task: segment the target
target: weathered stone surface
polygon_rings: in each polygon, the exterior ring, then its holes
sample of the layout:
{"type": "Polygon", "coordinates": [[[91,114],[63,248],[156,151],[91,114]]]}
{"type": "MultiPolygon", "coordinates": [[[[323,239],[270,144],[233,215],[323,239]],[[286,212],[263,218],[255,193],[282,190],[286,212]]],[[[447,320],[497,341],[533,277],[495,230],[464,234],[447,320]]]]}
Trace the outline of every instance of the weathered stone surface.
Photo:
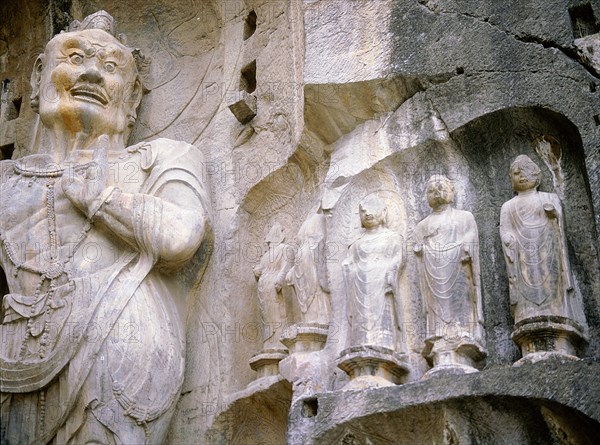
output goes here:
{"type": "Polygon", "coordinates": [[[600,429],[600,412],[597,405],[599,387],[581,384],[593,377],[600,367],[597,361],[591,360],[575,363],[557,360],[511,369],[493,369],[469,375],[441,377],[414,384],[374,389],[369,391],[339,391],[322,394],[310,399],[299,400],[292,405],[288,430],[288,444],[344,444],[351,436],[356,443],[364,443],[368,440],[378,444],[471,443],[508,443],[555,444],[566,443],[591,444],[600,429]],[[310,418],[303,414],[307,403],[318,407],[310,418]]]}
{"type": "MultiPolygon", "coordinates": [[[[202,173],[211,191],[215,241],[211,259],[187,310],[185,379],[166,443],[368,443],[397,443],[396,436],[408,443],[590,443],[598,429],[598,414],[590,407],[599,387],[593,373],[600,350],[600,132],[600,81],[592,52],[600,16],[598,0],[411,0],[222,0],[162,1],[71,0],[0,5],[0,16],[12,18],[0,25],[0,70],[9,83],[0,92],[1,157],[23,158],[34,146],[35,113],[30,108],[28,80],[35,59],[51,36],[70,22],[102,8],[114,15],[132,43],[153,60],[142,73],[147,87],[128,145],[168,137],[196,145],[203,154],[202,173]],[[565,215],[565,238],[575,287],[580,291],[590,341],[580,353],[584,360],[576,363],[547,362],[511,368],[522,355],[510,337],[514,329],[509,302],[509,287],[498,227],[501,205],[514,196],[507,175],[511,161],[522,153],[532,158],[542,170],[540,190],[558,195],[565,215]],[[477,375],[420,380],[430,367],[421,353],[426,335],[425,310],[419,290],[418,259],[413,252],[415,226],[431,212],[422,193],[432,174],[445,174],[456,188],[456,209],[471,211],[479,229],[482,304],[487,356],[485,368],[477,375]],[[359,234],[358,203],[366,194],[383,190],[400,195],[396,231],[404,237],[405,267],[398,282],[409,372],[401,386],[340,394],[349,378],[335,363],[348,341],[347,298],[341,265],[359,234]],[[330,299],[331,317],[326,343],[293,353],[280,363],[281,376],[258,381],[248,362],[264,345],[257,285],[253,272],[267,251],[263,242],[270,228],[278,222],[291,246],[302,226],[318,213],[325,220],[324,265],[319,284],[330,299]],[[257,115],[244,125],[226,107],[243,92],[256,96],[257,115]]],[[[295,323],[298,319],[292,289],[284,285],[282,295],[295,323]]],[[[178,274],[180,284],[194,282],[184,273],[178,274]]]]}

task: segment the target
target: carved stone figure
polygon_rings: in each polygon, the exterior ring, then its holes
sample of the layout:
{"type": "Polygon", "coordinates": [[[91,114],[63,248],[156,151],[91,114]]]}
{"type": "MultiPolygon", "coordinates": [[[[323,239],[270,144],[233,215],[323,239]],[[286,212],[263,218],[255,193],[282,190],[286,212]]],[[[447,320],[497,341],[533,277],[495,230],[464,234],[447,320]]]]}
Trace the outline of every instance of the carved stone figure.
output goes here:
{"type": "Polygon", "coordinates": [[[386,228],[387,207],[384,201],[374,193],[363,199],[359,206],[360,221],[364,232],[349,248],[348,256],[342,264],[347,292],[347,314],[349,325],[348,348],[342,352],[338,365],[353,378],[364,376],[368,381],[374,374],[382,379],[373,386],[396,383],[405,370],[401,364],[396,352],[400,343],[398,338],[401,320],[401,310],[399,290],[399,275],[403,262],[402,253],[403,241],[401,235],[386,228]]]}
{"type": "Polygon", "coordinates": [[[259,377],[277,374],[277,363],[286,356],[287,352],[279,339],[287,321],[286,307],[282,291],[285,284],[285,279],[288,272],[293,263],[293,252],[290,246],[284,243],[284,235],[282,227],[277,222],[271,229],[266,237],[267,251],[263,256],[259,264],[253,270],[258,283],[258,295],[261,319],[263,328],[263,350],[252,358],[250,363],[251,367],[259,372],[259,377]]]}
{"type": "Polygon", "coordinates": [[[483,317],[480,278],[478,230],[472,214],[466,211],[453,208],[455,189],[450,180],[443,175],[434,175],[429,179],[426,190],[428,203],[434,211],[416,226],[414,234],[416,243],[414,250],[419,260],[420,287],[427,319],[427,332],[426,345],[423,354],[433,362],[434,367],[428,374],[439,372],[463,373],[476,371],[475,362],[485,356],[483,329],[483,317]]]}
{"type": "Polygon", "coordinates": [[[325,217],[321,214],[315,214],[304,222],[298,233],[293,265],[286,276],[286,282],[292,287],[299,318],[284,334],[283,342],[293,349],[320,349],[326,340],[331,316],[331,307],[328,293],[326,292],[325,235],[325,217]]]}
{"type": "Polygon", "coordinates": [[[125,141],[143,93],[133,52],[116,37],[113,18],[101,11],[76,24],[76,30],[55,35],[35,62],[32,77],[32,107],[39,112],[46,146],[33,148],[39,152],[14,161],[1,161],[0,204],[0,265],[6,276],[9,293],[3,297],[1,326],[0,379],[1,426],[4,442],[13,444],[162,443],[183,382],[185,341],[180,310],[187,297],[180,284],[182,272],[199,273],[203,243],[210,236],[209,201],[201,175],[202,155],[194,146],[164,138],[126,148],[125,141]]]}
{"type": "Polygon", "coordinates": [[[538,191],[541,173],[539,167],[527,156],[520,154],[510,166],[510,177],[514,191],[519,193],[501,207],[500,232],[509,280],[510,306],[515,323],[513,338],[521,347],[524,358],[533,361],[557,353],[569,356],[576,356],[576,344],[585,338],[585,321],[581,307],[581,298],[573,285],[566,244],[561,203],[557,195],[538,191]]]}
{"type": "Polygon", "coordinates": [[[330,303],[327,295],[324,290],[323,266],[325,262],[325,222],[323,214],[315,214],[300,227],[297,238],[297,248],[293,266],[287,274],[287,280],[294,289],[301,315],[301,321],[305,323],[316,323],[327,325],[330,320],[330,303]]]}

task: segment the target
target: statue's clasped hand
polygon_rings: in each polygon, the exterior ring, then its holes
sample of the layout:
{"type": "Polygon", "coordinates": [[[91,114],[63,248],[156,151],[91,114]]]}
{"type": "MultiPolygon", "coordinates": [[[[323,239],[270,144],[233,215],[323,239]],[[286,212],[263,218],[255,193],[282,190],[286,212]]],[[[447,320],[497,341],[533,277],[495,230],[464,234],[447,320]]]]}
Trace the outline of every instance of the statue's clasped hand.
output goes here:
{"type": "Polygon", "coordinates": [[[84,167],[82,179],[77,173],[81,171],[81,167],[75,166],[68,167],[68,174],[64,176],[61,183],[64,193],[75,206],[91,220],[105,203],[109,200],[116,187],[108,186],[107,175],[108,167],[107,152],[108,138],[103,135],[99,140],[99,147],[94,150],[91,163],[84,167]]]}

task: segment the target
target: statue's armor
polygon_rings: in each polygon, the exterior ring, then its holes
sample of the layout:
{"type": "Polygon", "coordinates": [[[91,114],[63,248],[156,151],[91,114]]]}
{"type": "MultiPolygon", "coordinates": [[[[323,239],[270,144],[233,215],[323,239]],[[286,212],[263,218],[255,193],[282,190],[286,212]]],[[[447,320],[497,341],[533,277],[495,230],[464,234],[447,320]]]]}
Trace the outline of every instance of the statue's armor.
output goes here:
{"type": "Polygon", "coordinates": [[[78,152],[70,160],[81,167],[50,174],[52,169],[49,156],[37,155],[2,163],[0,218],[1,247],[0,264],[6,276],[9,292],[3,299],[1,333],[3,344],[0,356],[2,380],[2,428],[12,443],[42,443],[53,437],[60,443],[106,439],[102,436],[78,436],[81,425],[93,419],[103,431],[143,443],[155,432],[162,436],[183,380],[184,339],[181,320],[177,308],[169,277],[153,269],[160,260],[156,253],[162,239],[161,221],[167,204],[160,196],[168,187],[187,187],[198,197],[197,208],[207,208],[206,196],[196,169],[202,165],[199,151],[188,144],[162,139],[109,155],[108,186],[115,186],[137,199],[131,212],[135,247],[121,240],[105,226],[89,221],[64,194],[61,183],[67,174],[83,175],[91,158],[91,151],[78,152]]]}

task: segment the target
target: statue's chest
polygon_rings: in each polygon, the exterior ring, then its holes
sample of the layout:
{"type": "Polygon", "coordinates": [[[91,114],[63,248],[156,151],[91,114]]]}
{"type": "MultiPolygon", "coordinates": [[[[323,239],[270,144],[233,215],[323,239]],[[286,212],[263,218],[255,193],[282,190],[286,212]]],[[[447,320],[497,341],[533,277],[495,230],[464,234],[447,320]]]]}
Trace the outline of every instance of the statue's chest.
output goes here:
{"type": "Polygon", "coordinates": [[[17,230],[25,233],[33,231],[36,231],[36,227],[46,220],[48,212],[46,203],[48,192],[52,193],[55,191],[50,188],[56,188],[56,184],[50,184],[45,181],[32,178],[24,178],[20,176],[14,176],[1,185],[0,206],[0,227],[5,233],[17,230]]]}
{"type": "Polygon", "coordinates": [[[436,243],[444,241],[451,241],[455,238],[457,233],[459,230],[458,223],[455,219],[451,219],[446,215],[434,215],[436,214],[430,216],[424,235],[425,241],[430,243],[434,242],[436,243]]]}
{"type": "Polygon", "coordinates": [[[59,178],[30,178],[14,175],[0,185],[0,231],[4,241],[23,249],[31,253],[37,250],[52,246],[59,247],[69,242],[78,233],[85,222],[82,216],[72,206],[62,191],[59,178]]]}
{"type": "Polygon", "coordinates": [[[360,259],[366,261],[378,261],[391,258],[396,253],[397,247],[397,240],[390,235],[385,236],[383,235],[377,235],[375,236],[366,236],[356,244],[356,250],[360,259]]]}
{"type": "Polygon", "coordinates": [[[519,226],[532,227],[537,227],[545,224],[547,219],[543,208],[543,204],[537,196],[528,196],[526,197],[517,197],[514,201],[511,211],[511,215],[519,226]]]}

